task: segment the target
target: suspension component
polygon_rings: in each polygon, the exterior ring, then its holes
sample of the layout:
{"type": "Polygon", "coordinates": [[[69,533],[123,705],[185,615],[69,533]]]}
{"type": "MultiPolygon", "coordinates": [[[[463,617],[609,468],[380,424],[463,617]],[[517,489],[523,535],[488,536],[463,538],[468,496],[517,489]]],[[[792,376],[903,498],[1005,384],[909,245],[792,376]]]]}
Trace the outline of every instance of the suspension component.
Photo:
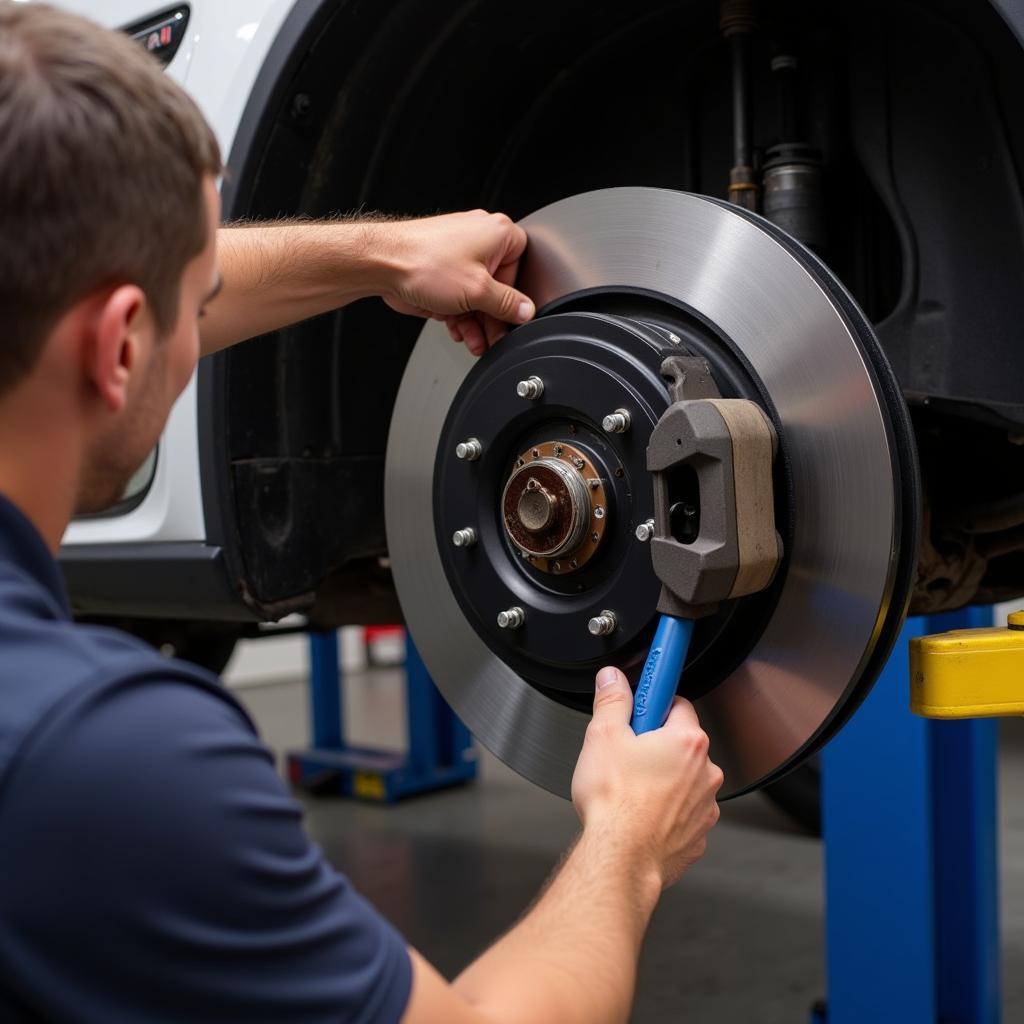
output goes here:
{"type": "Polygon", "coordinates": [[[750,57],[752,37],[757,25],[755,0],[722,0],[720,7],[720,28],[723,36],[730,42],[732,65],[733,137],[733,165],[730,171],[728,197],[730,202],[749,210],[757,211],[759,203],[759,187],[753,151],[752,108],[750,57]]]}

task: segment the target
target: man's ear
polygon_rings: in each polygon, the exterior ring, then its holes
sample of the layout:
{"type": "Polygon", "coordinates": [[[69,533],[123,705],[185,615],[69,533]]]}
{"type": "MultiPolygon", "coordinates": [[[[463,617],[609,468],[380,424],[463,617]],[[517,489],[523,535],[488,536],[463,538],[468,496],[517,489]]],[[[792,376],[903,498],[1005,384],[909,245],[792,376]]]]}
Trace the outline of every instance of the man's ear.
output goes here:
{"type": "Polygon", "coordinates": [[[129,381],[138,364],[142,342],[141,333],[145,319],[146,301],[144,292],[137,285],[125,284],[111,291],[103,303],[96,318],[94,341],[86,357],[86,371],[101,399],[111,412],[118,412],[125,406],[129,381]]]}

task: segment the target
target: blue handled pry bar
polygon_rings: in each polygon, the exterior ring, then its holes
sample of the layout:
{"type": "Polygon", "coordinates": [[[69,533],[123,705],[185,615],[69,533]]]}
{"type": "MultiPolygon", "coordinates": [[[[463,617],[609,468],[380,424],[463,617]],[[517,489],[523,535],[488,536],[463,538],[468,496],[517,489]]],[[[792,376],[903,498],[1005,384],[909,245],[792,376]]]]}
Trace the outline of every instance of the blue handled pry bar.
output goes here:
{"type": "Polygon", "coordinates": [[[692,620],[662,615],[635,692],[631,727],[637,735],[662,727],[669,713],[686,659],[694,624],[692,620]]]}

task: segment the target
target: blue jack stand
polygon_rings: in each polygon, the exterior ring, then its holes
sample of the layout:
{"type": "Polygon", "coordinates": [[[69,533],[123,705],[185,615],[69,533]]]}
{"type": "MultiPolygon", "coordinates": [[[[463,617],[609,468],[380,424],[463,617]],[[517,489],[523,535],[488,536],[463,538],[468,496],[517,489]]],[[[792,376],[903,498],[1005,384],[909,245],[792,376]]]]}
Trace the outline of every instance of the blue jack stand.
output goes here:
{"type": "Polygon", "coordinates": [[[288,776],[292,784],[313,792],[334,794],[387,803],[475,779],[477,768],[472,736],[439,694],[410,638],[406,637],[406,681],[409,748],[406,752],[350,746],[345,739],[342,686],[337,632],[333,631],[310,634],[310,684],[312,748],[287,752],[288,776]]]}
{"type": "Polygon", "coordinates": [[[888,664],[864,705],[822,753],[822,799],[827,909],[827,1005],[816,1009],[813,1020],[825,1024],[997,1024],[1001,1015],[998,914],[996,766],[996,721],[928,721],[909,713],[908,643],[911,636],[992,624],[990,608],[907,620],[888,664]]]}

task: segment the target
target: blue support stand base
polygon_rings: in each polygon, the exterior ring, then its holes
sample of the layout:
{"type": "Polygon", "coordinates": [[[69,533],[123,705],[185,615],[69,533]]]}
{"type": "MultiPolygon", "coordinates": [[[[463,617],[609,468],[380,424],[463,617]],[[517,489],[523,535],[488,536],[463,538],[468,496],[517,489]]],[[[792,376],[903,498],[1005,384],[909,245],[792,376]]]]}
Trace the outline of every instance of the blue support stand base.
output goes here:
{"type": "Polygon", "coordinates": [[[333,631],[310,635],[310,693],[313,740],[312,748],[287,752],[288,777],[292,784],[311,792],[334,794],[385,803],[474,780],[478,770],[471,734],[442,698],[413,644],[407,635],[406,680],[409,747],[405,752],[350,746],[345,740],[342,686],[337,633],[333,631]]]}
{"type": "Polygon", "coordinates": [[[991,624],[990,609],[973,609],[940,617],[908,619],[886,667],[864,705],[822,753],[822,788],[827,908],[827,1006],[814,1009],[813,1024],[998,1024],[1001,1014],[999,971],[996,770],[996,721],[928,721],[909,712],[908,642],[912,636],[991,624]]]}

